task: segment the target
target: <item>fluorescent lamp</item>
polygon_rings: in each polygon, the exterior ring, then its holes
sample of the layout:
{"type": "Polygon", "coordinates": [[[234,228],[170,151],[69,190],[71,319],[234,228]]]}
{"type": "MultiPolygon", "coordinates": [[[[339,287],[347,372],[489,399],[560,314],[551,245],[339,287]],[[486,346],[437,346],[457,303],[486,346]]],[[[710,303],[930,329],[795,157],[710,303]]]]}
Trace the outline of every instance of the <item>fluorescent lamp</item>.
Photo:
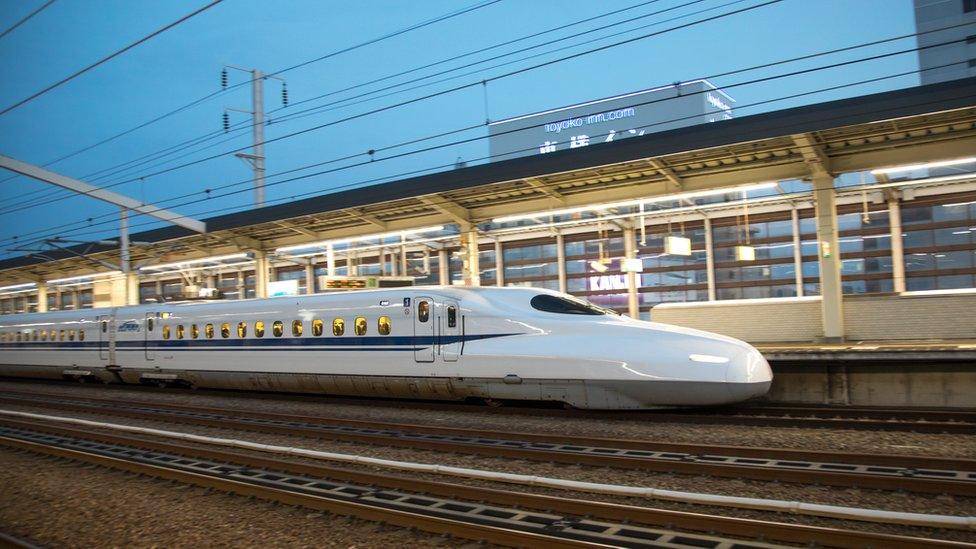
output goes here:
{"type": "Polygon", "coordinates": [[[668,195],[619,202],[598,204],[540,212],[536,212],[493,218],[492,223],[503,223],[541,217],[555,216],[632,206],[637,206],[643,204],[664,202],[739,192],[745,193],[751,190],[756,190],[772,188],[776,186],[776,182],[763,183],[734,187],[668,195]]]}
{"type": "Polygon", "coordinates": [[[397,236],[402,237],[417,234],[444,230],[445,226],[435,226],[382,233],[339,239],[328,240],[302,244],[280,247],[275,250],[276,253],[284,252],[294,250],[298,250],[316,247],[322,247],[331,244],[338,244],[387,238],[397,236]]]}
{"type": "Polygon", "coordinates": [[[964,158],[951,160],[899,166],[872,170],[869,172],[875,175],[885,175],[895,173],[931,168],[944,167],[972,163],[976,163],[976,157],[968,157],[964,158]]]}
{"type": "Polygon", "coordinates": [[[239,254],[234,254],[189,260],[178,262],[140,267],[139,271],[147,271],[174,268],[179,269],[186,266],[217,262],[232,259],[241,259],[251,257],[246,253],[237,253],[239,254]]]}
{"type": "Polygon", "coordinates": [[[46,283],[51,284],[58,284],[85,280],[90,279],[110,277],[121,275],[122,271],[107,271],[109,272],[96,273],[90,274],[57,279],[47,280],[46,283]]]}
{"type": "Polygon", "coordinates": [[[602,273],[607,271],[608,267],[599,261],[590,261],[589,264],[592,269],[597,272],[602,273]]]}
{"type": "Polygon", "coordinates": [[[674,236],[666,236],[664,242],[664,249],[666,254],[682,256],[691,256],[691,241],[688,237],[674,236]]]}
{"type": "Polygon", "coordinates": [[[735,256],[737,261],[755,261],[755,247],[749,246],[739,245],[741,246],[735,246],[735,256]]]}
{"type": "Polygon", "coordinates": [[[146,275],[155,277],[169,275],[167,274],[182,273],[210,269],[222,269],[230,267],[249,265],[254,264],[254,259],[245,261],[230,263],[224,263],[217,265],[212,265],[189,268],[184,268],[165,271],[153,272],[147,272],[146,275]]]}
{"type": "Polygon", "coordinates": [[[24,283],[6,286],[0,287],[0,291],[21,290],[34,287],[37,285],[33,282],[27,282],[29,283],[24,283]]]}

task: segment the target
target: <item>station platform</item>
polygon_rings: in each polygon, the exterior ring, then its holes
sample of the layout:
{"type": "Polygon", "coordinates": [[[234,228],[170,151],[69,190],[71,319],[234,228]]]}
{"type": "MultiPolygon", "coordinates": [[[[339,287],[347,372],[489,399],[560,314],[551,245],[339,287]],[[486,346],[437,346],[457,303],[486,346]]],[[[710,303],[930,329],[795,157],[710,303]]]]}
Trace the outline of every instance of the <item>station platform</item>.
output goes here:
{"type": "Polygon", "coordinates": [[[908,361],[928,360],[949,361],[967,361],[976,363],[976,339],[959,340],[878,340],[835,343],[797,342],[759,343],[754,345],[770,362],[795,361],[908,361]]]}

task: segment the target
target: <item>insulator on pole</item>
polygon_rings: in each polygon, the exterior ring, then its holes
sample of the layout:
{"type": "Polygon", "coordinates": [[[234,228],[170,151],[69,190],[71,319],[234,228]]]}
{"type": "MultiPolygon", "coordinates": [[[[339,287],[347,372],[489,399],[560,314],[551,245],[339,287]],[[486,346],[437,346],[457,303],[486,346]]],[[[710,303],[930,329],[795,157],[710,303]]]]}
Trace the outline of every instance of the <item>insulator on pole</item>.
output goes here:
{"type": "Polygon", "coordinates": [[[288,106],[288,93],[286,85],[286,83],[282,82],[282,85],[281,94],[283,108],[288,106]]]}
{"type": "Polygon", "coordinates": [[[229,115],[226,111],[223,114],[223,129],[226,134],[228,132],[230,128],[230,124],[229,115]]]}
{"type": "Polygon", "coordinates": [[[223,68],[221,74],[221,85],[222,89],[226,90],[228,86],[228,73],[226,68],[223,68]]]}

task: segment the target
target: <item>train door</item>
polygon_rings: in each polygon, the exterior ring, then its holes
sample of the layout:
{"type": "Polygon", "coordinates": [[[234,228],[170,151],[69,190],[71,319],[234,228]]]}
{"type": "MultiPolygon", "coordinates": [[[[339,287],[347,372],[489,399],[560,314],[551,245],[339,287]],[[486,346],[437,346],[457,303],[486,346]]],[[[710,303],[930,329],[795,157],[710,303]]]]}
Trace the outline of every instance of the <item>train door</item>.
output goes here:
{"type": "Polygon", "coordinates": [[[144,346],[145,358],[147,361],[151,361],[155,360],[155,350],[150,346],[154,344],[156,323],[156,313],[150,312],[145,313],[144,330],[144,346]]]}
{"type": "Polygon", "coordinates": [[[114,346],[115,336],[114,323],[112,315],[98,315],[96,318],[97,325],[99,358],[111,365],[115,365],[114,356],[114,346]]]}
{"type": "Polygon", "coordinates": [[[457,301],[446,299],[438,307],[439,348],[442,357],[444,361],[451,362],[457,361],[460,354],[462,342],[462,324],[460,316],[460,309],[457,301]]]}
{"type": "Polygon", "coordinates": [[[433,300],[429,297],[422,297],[415,297],[415,305],[413,314],[415,358],[416,362],[434,362],[435,326],[436,320],[433,312],[434,306],[433,300]]]}

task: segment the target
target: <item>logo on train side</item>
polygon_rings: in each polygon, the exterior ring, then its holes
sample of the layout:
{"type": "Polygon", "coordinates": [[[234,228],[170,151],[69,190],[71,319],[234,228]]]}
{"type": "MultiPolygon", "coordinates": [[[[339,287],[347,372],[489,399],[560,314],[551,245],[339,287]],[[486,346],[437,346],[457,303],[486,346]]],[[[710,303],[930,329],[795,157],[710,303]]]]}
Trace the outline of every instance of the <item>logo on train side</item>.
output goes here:
{"type": "Polygon", "coordinates": [[[138,322],[132,321],[128,321],[117,326],[117,332],[139,332],[142,330],[138,322]]]}

